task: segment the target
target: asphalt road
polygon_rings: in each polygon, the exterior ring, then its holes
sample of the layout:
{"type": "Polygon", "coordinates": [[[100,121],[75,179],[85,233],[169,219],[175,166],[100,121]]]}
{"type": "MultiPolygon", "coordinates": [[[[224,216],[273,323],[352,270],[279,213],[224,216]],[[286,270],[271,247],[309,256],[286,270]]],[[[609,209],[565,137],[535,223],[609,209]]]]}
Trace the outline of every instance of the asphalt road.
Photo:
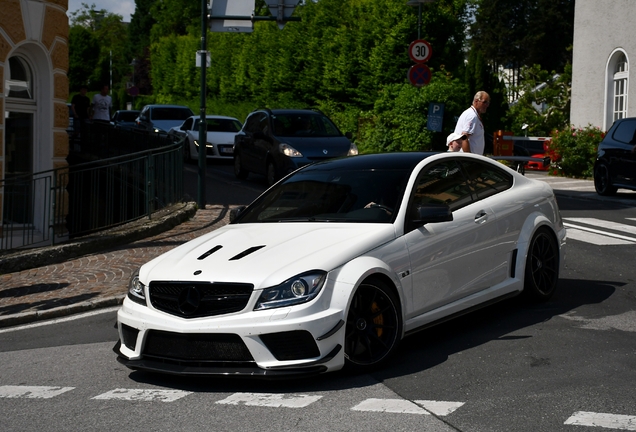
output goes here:
{"type": "MultiPolygon", "coordinates": [[[[300,381],[270,382],[168,377],[129,371],[117,362],[111,349],[116,340],[115,309],[20,328],[0,329],[0,428],[4,431],[37,431],[82,430],[302,431],[579,431],[636,430],[636,303],[636,288],[633,257],[636,253],[636,208],[618,202],[558,197],[562,214],[568,227],[568,254],[557,292],[549,303],[529,306],[518,299],[509,300],[408,337],[401,344],[396,355],[384,369],[369,375],[336,373],[300,381]]],[[[256,177],[236,183],[227,165],[208,165],[209,197],[236,205],[265,189],[264,179],[256,177]]]]}

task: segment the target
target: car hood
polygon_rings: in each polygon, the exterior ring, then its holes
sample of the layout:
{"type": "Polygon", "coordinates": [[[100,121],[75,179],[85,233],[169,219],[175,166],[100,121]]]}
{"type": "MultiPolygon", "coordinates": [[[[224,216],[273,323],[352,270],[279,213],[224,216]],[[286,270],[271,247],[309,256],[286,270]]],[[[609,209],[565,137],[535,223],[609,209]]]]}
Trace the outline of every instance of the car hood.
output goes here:
{"type": "Polygon", "coordinates": [[[277,137],[281,143],[285,143],[290,145],[301,153],[306,157],[329,157],[346,156],[350,150],[351,144],[350,140],[343,136],[339,137],[277,137]]]}
{"type": "MultiPolygon", "coordinates": [[[[236,132],[207,132],[207,142],[219,144],[234,144],[234,139],[236,135],[236,132]]],[[[190,133],[198,140],[198,131],[191,131],[190,133]]]]}
{"type": "Polygon", "coordinates": [[[179,127],[183,124],[183,120],[154,120],[152,121],[153,127],[154,127],[162,130],[166,132],[170,131],[171,128],[175,127],[179,127]]]}
{"type": "Polygon", "coordinates": [[[394,226],[390,224],[290,223],[257,223],[228,225],[178,247],[154,259],[140,269],[140,278],[142,282],[173,280],[252,283],[256,290],[279,284],[291,277],[310,270],[332,270],[368,251],[395,238],[394,226]]]}

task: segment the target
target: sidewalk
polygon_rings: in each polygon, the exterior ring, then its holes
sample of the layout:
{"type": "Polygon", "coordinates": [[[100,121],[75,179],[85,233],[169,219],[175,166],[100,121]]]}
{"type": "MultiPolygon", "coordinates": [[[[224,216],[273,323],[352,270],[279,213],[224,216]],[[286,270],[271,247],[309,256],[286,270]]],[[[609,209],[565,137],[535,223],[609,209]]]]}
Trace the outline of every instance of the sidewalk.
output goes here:
{"type": "MultiPolygon", "coordinates": [[[[228,223],[229,219],[229,207],[209,205],[204,209],[197,210],[193,203],[188,203],[168,214],[142,220],[115,230],[108,231],[69,244],[23,251],[20,255],[11,257],[0,256],[0,328],[69,315],[102,307],[113,306],[121,303],[126,295],[128,282],[133,271],[151,259],[181,244],[228,223]],[[37,267],[21,270],[19,266],[31,260],[37,267]]],[[[615,197],[602,197],[596,194],[592,181],[550,177],[540,172],[526,172],[526,176],[544,181],[551,185],[557,195],[636,206],[636,192],[621,189],[615,197]]]]}
{"type": "MultiPolygon", "coordinates": [[[[204,209],[196,210],[194,203],[188,203],[167,215],[150,220],[146,219],[92,237],[67,244],[24,251],[17,257],[18,261],[33,259],[40,260],[43,264],[34,268],[0,274],[0,328],[69,315],[102,307],[114,306],[122,302],[127,292],[127,285],[131,275],[136,269],[153,258],[179,245],[228,223],[229,211],[228,207],[209,205],[204,209]],[[141,234],[147,237],[117,246],[111,246],[118,240],[129,238],[136,233],[137,238],[141,234]],[[62,261],[58,256],[62,250],[77,257],[62,261]],[[80,256],[81,250],[86,248],[100,249],[95,252],[80,256]],[[47,259],[54,263],[46,264],[47,259]]],[[[8,260],[0,255],[0,266],[8,260]]]]}

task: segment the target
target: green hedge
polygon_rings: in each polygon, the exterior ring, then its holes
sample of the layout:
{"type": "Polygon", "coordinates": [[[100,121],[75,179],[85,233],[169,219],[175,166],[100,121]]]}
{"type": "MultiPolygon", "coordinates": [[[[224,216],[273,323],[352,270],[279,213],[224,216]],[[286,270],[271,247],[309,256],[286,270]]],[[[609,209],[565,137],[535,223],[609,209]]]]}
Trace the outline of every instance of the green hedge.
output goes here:
{"type": "Polygon", "coordinates": [[[593,177],[593,169],[597,154],[598,145],[606,134],[600,128],[590,125],[583,128],[576,128],[572,126],[568,129],[551,131],[551,140],[547,142],[547,151],[546,155],[551,158],[550,175],[580,178],[588,178],[593,177]]]}

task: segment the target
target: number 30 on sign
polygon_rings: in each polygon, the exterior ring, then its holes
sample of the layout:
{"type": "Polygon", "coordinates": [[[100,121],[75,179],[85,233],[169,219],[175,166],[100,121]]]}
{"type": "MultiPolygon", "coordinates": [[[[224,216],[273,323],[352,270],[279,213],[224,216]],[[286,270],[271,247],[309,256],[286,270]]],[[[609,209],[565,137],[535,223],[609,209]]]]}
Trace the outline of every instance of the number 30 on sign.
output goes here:
{"type": "Polygon", "coordinates": [[[430,58],[432,54],[432,50],[430,45],[427,41],[419,39],[412,42],[409,47],[409,55],[412,60],[417,63],[423,63],[427,62],[430,58]]]}

